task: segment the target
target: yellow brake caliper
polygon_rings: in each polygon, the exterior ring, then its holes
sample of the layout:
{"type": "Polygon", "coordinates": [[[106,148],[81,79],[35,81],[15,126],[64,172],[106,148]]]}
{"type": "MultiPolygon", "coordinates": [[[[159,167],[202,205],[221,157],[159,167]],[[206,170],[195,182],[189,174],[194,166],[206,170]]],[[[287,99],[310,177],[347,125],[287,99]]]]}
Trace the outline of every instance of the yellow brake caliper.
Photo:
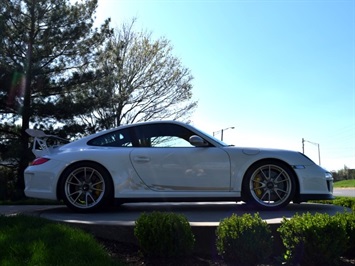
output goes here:
{"type": "Polygon", "coordinates": [[[101,182],[99,185],[98,183],[95,187],[96,189],[95,194],[97,198],[99,197],[102,192],[103,186],[103,185],[101,182]]]}
{"type": "Polygon", "coordinates": [[[261,183],[262,177],[261,179],[260,174],[258,174],[255,178],[253,182],[254,190],[256,195],[260,198],[262,195],[262,191],[261,187],[262,187],[261,183]]]}

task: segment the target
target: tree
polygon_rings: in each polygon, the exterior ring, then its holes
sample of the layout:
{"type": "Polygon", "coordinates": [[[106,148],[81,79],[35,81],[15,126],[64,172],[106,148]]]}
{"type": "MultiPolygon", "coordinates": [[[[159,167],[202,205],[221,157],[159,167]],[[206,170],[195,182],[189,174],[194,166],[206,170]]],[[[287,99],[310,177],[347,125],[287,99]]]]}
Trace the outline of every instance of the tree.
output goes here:
{"type": "Polygon", "coordinates": [[[106,129],[124,124],[149,120],[174,119],[186,120],[196,106],[196,102],[192,101],[191,82],[193,78],[188,69],[182,66],[180,60],[172,55],[172,47],[167,39],[161,38],[153,40],[150,33],[144,32],[135,32],[133,28],[135,20],[130,24],[123,24],[121,29],[117,29],[98,57],[97,67],[101,69],[104,78],[92,83],[89,88],[89,96],[75,95],[81,98],[76,100],[89,102],[94,108],[90,113],[80,116],[84,124],[92,125],[91,131],[94,132],[100,129],[106,129]]]}
{"type": "Polygon", "coordinates": [[[66,97],[73,93],[86,89],[85,84],[97,79],[98,74],[91,66],[92,62],[106,38],[112,33],[109,27],[109,19],[98,29],[93,27],[94,14],[97,7],[97,0],[84,0],[73,5],[67,0],[0,0],[0,108],[1,122],[0,129],[2,153],[1,157],[6,158],[4,145],[13,139],[19,144],[19,151],[12,157],[18,161],[18,188],[22,191],[24,187],[23,172],[29,161],[28,145],[29,137],[24,131],[32,124],[36,127],[48,128],[59,122],[73,121],[74,117],[87,111],[84,105],[71,101],[66,97]]]}
{"type": "Polygon", "coordinates": [[[355,169],[351,169],[345,165],[344,164],[344,168],[337,171],[333,171],[332,174],[335,181],[346,180],[351,179],[355,179],[355,169]]]}

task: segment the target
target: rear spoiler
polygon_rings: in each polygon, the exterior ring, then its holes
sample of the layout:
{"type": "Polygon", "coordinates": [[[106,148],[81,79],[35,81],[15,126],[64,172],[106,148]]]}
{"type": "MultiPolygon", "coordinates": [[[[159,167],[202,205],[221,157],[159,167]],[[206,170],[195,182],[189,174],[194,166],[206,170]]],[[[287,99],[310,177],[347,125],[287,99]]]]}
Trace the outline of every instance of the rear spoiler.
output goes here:
{"type": "Polygon", "coordinates": [[[27,129],[25,130],[27,134],[34,138],[32,148],[32,152],[36,157],[36,158],[51,154],[53,150],[69,142],[68,140],[64,139],[54,135],[48,135],[43,132],[44,131],[31,129],[27,129]],[[50,145],[46,142],[50,140],[50,145]]]}

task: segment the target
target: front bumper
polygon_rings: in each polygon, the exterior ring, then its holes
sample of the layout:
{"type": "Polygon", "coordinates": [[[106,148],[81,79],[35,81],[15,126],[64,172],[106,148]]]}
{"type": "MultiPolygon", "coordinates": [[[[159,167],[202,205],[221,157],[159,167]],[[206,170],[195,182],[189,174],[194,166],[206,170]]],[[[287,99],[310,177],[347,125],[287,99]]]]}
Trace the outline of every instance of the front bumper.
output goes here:
{"type": "Polygon", "coordinates": [[[296,203],[305,202],[311,200],[333,200],[335,197],[331,194],[302,194],[297,197],[297,198],[292,201],[296,203]]]}

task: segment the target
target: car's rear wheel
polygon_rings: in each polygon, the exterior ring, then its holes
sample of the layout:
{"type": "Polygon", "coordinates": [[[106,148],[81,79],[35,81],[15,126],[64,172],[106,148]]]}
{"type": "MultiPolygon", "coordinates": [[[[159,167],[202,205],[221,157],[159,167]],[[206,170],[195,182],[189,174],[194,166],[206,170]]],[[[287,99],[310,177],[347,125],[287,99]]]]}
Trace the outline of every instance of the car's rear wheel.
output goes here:
{"type": "Polygon", "coordinates": [[[63,200],[68,207],[76,211],[87,212],[97,210],[105,205],[112,197],[112,183],[111,178],[107,171],[102,166],[89,162],[84,162],[72,166],[65,171],[62,176],[60,186],[63,200]]]}
{"type": "Polygon", "coordinates": [[[294,196],[296,187],[295,182],[295,176],[294,174],[287,165],[281,162],[269,160],[269,161],[260,162],[252,166],[246,173],[243,183],[243,190],[244,200],[249,204],[262,209],[271,210],[277,209],[286,206],[291,201],[294,196]]]}

